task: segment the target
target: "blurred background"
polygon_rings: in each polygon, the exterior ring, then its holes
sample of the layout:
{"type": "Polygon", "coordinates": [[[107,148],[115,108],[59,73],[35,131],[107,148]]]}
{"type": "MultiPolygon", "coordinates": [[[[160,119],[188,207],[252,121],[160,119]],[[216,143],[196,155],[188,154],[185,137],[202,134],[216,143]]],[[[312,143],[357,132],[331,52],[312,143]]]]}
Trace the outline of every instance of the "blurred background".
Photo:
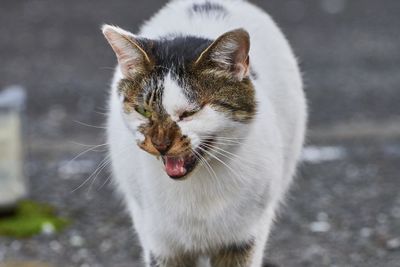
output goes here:
{"type": "MultiPolygon", "coordinates": [[[[262,0],[253,2],[267,10],[285,32],[299,60],[304,74],[305,88],[310,104],[310,130],[299,173],[271,237],[266,256],[281,266],[400,266],[400,74],[400,0],[367,0],[361,1],[339,0],[262,0]]],[[[104,123],[108,87],[116,60],[98,28],[104,23],[114,24],[135,32],[141,23],[161,7],[165,1],[69,1],[41,0],[19,1],[3,0],[0,4],[0,91],[16,85],[25,88],[27,95],[25,109],[16,108],[16,114],[21,114],[22,131],[8,135],[17,138],[21,134],[25,158],[23,170],[28,181],[28,202],[18,209],[48,211],[39,222],[40,227],[22,238],[16,232],[1,232],[6,222],[14,228],[15,209],[4,208],[0,217],[0,267],[24,266],[75,267],[107,266],[119,267],[140,266],[140,248],[130,228],[130,221],[119,198],[112,189],[104,146],[94,147],[104,143],[104,123]]],[[[4,176],[0,181],[0,195],[7,191],[4,176]]],[[[5,127],[0,127],[0,136],[10,130],[5,127]]],[[[5,148],[0,148],[0,154],[9,155],[5,148]]],[[[17,224],[17,229],[30,226],[17,224]]]]}

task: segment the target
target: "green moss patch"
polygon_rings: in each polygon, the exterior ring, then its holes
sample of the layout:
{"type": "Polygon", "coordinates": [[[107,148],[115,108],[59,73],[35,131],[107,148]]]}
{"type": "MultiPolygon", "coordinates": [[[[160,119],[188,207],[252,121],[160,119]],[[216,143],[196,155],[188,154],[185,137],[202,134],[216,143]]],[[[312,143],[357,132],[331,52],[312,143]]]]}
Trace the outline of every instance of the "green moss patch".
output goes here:
{"type": "Polygon", "coordinates": [[[0,235],[19,238],[26,238],[41,233],[48,233],[59,232],[69,224],[68,220],[56,216],[54,208],[49,205],[38,203],[31,201],[21,201],[12,215],[0,218],[0,235]]]}

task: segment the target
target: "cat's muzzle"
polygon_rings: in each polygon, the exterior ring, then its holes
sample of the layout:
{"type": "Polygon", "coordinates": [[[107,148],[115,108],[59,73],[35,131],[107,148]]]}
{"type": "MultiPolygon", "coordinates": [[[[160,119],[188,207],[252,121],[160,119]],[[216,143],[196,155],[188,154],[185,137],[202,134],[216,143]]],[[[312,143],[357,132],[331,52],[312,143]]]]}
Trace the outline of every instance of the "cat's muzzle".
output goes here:
{"type": "Polygon", "coordinates": [[[199,159],[207,160],[204,154],[207,153],[209,147],[212,145],[213,141],[212,139],[207,139],[199,145],[199,147],[191,152],[191,153],[179,156],[172,156],[166,155],[161,157],[164,164],[167,175],[173,179],[179,180],[187,177],[189,173],[190,173],[195,169],[199,162],[199,159]]]}

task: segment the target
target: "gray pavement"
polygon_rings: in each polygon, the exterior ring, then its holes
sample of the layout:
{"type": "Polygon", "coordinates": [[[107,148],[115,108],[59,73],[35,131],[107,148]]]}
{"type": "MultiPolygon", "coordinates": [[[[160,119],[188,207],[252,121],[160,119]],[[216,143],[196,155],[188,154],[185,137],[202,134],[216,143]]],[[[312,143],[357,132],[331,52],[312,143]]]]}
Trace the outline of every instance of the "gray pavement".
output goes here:
{"type": "MultiPolygon", "coordinates": [[[[374,1],[326,0],[256,1],[269,11],[286,33],[300,60],[304,74],[311,112],[309,141],[298,176],[272,235],[267,254],[268,258],[282,266],[400,266],[400,196],[398,192],[400,163],[400,76],[398,70],[400,63],[400,17],[400,2],[395,0],[374,1]]],[[[22,266],[93,266],[118,267],[139,266],[139,247],[120,199],[114,192],[106,169],[77,189],[87,177],[92,174],[105,156],[104,151],[97,151],[85,154],[68,165],[68,161],[88,147],[76,144],[100,144],[104,142],[103,129],[84,126],[76,121],[101,126],[104,117],[107,88],[115,61],[113,55],[100,34],[99,27],[104,22],[119,25],[135,31],[140,23],[161,6],[161,1],[57,1],[51,0],[17,1],[5,0],[0,3],[0,88],[13,84],[20,84],[27,88],[29,96],[26,117],[27,170],[31,184],[31,198],[50,203],[63,215],[73,219],[73,224],[61,234],[42,235],[29,239],[17,240],[0,237],[0,266],[16,266],[9,262],[26,261],[22,266]]]]}

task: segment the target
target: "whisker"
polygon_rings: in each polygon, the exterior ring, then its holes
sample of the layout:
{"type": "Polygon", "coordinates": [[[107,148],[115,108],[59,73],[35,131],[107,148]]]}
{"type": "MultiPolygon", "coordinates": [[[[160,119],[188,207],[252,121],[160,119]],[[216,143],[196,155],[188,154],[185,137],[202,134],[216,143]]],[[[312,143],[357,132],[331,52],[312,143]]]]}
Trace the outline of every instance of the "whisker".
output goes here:
{"type": "Polygon", "coordinates": [[[99,69],[104,70],[115,70],[115,67],[99,67],[99,69]]]}
{"type": "Polygon", "coordinates": [[[212,143],[226,145],[234,146],[237,145],[242,145],[243,143],[235,141],[225,140],[227,141],[223,140],[222,141],[216,140],[211,141],[213,142],[207,142],[207,140],[203,140],[202,139],[203,143],[210,143],[208,144],[212,143]]]}
{"type": "Polygon", "coordinates": [[[224,157],[233,161],[236,159],[231,157],[230,157],[226,155],[221,152],[220,152],[217,150],[211,147],[204,144],[205,147],[206,145],[206,148],[214,152],[220,154],[218,155],[224,156],[224,157]]]}
{"type": "MultiPolygon", "coordinates": [[[[99,174],[105,168],[111,163],[111,154],[109,154],[98,164],[94,172],[88,177],[77,187],[70,192],[73,193],[81,188],[86,184],[95,176],[97,176],[93,179],[96,179],[99,174]]],[[[122,149],[122,150],[118,152],[116,156],[118,156],[124,153],[131,147],[127,146],[122,149]]],[[[89,188],[88,193],[91,188],[94,182],[94,180],[89,188]]]]}
{"type": "Polygon", "coordinates": [[[112,174],[110,174],[106,179],[104,183],[97,189],[100,190],[111,180],[112,176],[112,174]]]}
{"type": "Polygon", "coordinates": [[[226,163],[221,159],[218,156],[214,155],[208,151],[206,150],[203,151],[221,163],[232,175],[232,177],[235,177],[239,179],[233,179],[232,181],[236,186],[240,186],[242,185],[238,182],[244,180],[242,172],[239,170],[241,169],[235,170],[226,163]]]}
{"type": "MultiPolygon", "coordinates": [[[[87,147],[93,147],[98,145],[89,144],[86,144],[75,141],[67,141],[75,145],[77,145],[87,147]]],[[[99,145],[103,145],[105,144],[101,144],[99,145]]]]}
{"type": "Polygon", "coordinates": [[[81,152],[65,164],[65,166],[67,166],[73,162],[75,160],[85,154],[91,151],[95,151],[96,148],[101,147],[105,145],[108,145],[106,144],[99,144],[101,145],[97,145],[90,147],[91,148],[85,150],[81,152]]]}
{"type": "Polygon", "coordinates": [[[204,157],[199,153],[192,149],[191,149],[194,153],[197,158],[203,163],[206,165],[204,165],[209,173],[211,178],[214,178],[211,176],[213,175],[216,180],[218,180],[218,178],[214,170],[213,169],[204,157]],[[211,174],[210,170],[211,170],[213,174],[212,174],[211,174]]]}
{"type": "MultiPolygon", "coordinates": [[[[201,150],[206,153],[218,161],[222,164],[236,176],[237,176],[237,174],[232,168],[219,158],[211,153],[205,149],[200,147],[197,148],[201,149],[201,150]]],[[[237,178],[244,178],[240,176],[240,177],[237,178]]]]}
{"type": "MultiPolygon", "coordinates": [[[[102,129],[104,130],[109,128],[105,126],[103,126],[93,125],[82,122],[76,120],[72,120],[75,122],[81,125],[92,128],[98,129],[102,129]]],[[[117,129],[115,128],[112,130],[116,130],[122,133],[125,132],[122,128],[117,129]]]]}
{"type": "Polygon", "coordinates": [[[108,116],[108,113],[101,112],[97,111],[94,111],[94,113],[99,114],[104,116],[108,116]]]}
{"type": "MultiPolygon", "coordinates": [[[[111,182],[112,174],[110,174],[100,186],[100,187],[97,188],[97,190],[101,190],[110,180],[111,182]]],[[[116,157],[119,157],[129,149],[131,148],[128,146],[126,147],[117,153],[116,157]]],[[[97,174],[95,178],[91,180],[93,181],[92,182],[88,191],[89,192],[93,185],[97,177],[102,170],[100,170],[97,174]]],[[[112,159],[111,160],[111,156],[110,159],[107,164],[110,164],[112,159]]],[[[136,145],[133,143],[131,143],[131,145],[136,145]]],[[[121,160],[119,159],[113,159],[116,160],[121,160]]]]}
{"type": "Polygon", "coordinates": [[[243,137],[244,138],[238,137],[226,137],[222,136],[210,135],[199,135],[200,138],[214,138],[218,139],[233,140],[244,140],[249,138],[243,137]]]}
{"type": "Polygon", "coordinates": [[[74,144],[77,145],[87,147],[103,146],[107,145],[110,143],[105,143],[97,145],[89,144],[84,144],[79,142],[73,141],[69,141],[69,142],[74,144]]]}
{"type": "Polygon", "coordinates": [[[107,112],[111,111],[111,108],[105,107],[97,107],[97,109],[103,111],[107,111],[107,112]]]}
{"type": "MultiPolygon", "coordinates": [[[[203,144],[203,145],[212,150],[226,157],[228,156],[224,155],[227,154],[232,156],[238,159],[242,160],[251,164],[253,164],[253,162],[248,160],[235,154],[218,147],[211,145],[207,144],[203,144]],[[222,153],[226,153],[224,154],[222,153]]],[[[228,158],[232,160],[236,160],[234,158],[229,157],[228,158]]]]}
{"type": "Polygon", "coordinates": [[[108,156],[102,160],[97,166],[94,172],[88,177],[77,187],[70,192],[73,193],[81,188],[96,174],[99,169],[103,168],[103,165],[109,160],[110,156],[108,156]]]}
{"type": "Polygon", "coordinates": [[[111,163],[111,157],[108,158],[110,159],[106,161],[103,165],[97,172],[97,173],[92,180],[87,191],[87,194],[89,194],[91,189],[92,189],[93,185],[97,179],[98,175],[111,163]]]}
{"type": "Polygon", "coordinates": [[[75,122],[81,125],[94,128],[101,129],[106,129],[108,128],[104,126],[100,126],[92,125],[82,122],[76,120],[72,120],[75,122]]]}

